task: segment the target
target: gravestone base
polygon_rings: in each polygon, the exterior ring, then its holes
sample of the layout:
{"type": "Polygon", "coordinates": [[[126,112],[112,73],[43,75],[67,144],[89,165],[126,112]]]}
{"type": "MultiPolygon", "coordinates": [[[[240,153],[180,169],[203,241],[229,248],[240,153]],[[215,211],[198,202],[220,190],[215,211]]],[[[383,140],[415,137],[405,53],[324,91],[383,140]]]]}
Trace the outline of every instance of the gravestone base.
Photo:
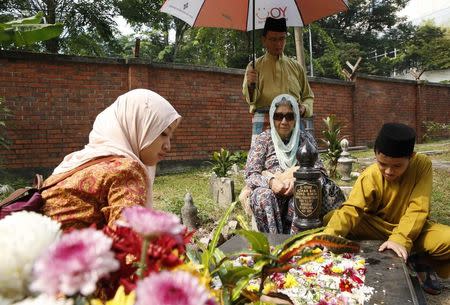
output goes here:
{"type": "Polygon", "coordinates": [[[234,188],[234,183],[233,179],[226,177],[212,177],[210,181],[211,185],[212,194],[214,202],[225,208],[229,206],[235,199],[234,188]]]}

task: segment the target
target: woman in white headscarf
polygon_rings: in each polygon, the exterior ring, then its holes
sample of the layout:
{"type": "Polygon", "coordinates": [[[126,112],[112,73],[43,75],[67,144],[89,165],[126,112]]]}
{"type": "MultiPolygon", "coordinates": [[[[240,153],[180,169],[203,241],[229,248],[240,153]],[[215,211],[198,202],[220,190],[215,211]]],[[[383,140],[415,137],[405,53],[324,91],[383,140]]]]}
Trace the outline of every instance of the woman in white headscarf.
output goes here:
{"type": "MultiPolygon", "coordinates": [[[[293,173],[297,168],[296,154],[299,146],[307,140],[316,147],[316,140],[308,133],[300,130],[300,117],[298,103],[292,95],[283,94],[274,98],[269,111],[271,128],[263,132],[257,136],[254,143],[251,147],[246,164],[245,175],[246,186],[251,190],[249,201],[259,231],[277,234],[295,234],[299,230],[292,224],[295,219],[293,191],[294,182],[293,173]]],[[[330,209],[331,204],[333,209],[345,199],[342,193],[331,180],[326,177],[326,172],[319,159],[314,166],[322,170],[322,182],[326,197],[324,201],[322,216],[330,209]]]]}
{"type": "Polygon", "coordinates": [[[63,228],[80,228],[89,226],[94,223],[99,227],[113,224],[119,218],[123,208],[134,205],[152,207],[152,187],[156,164],[171,150],[170,140],[181,119],[181,117],[168,101],[156,93],[145,89],[136,89],[119,96],[115,102],[99,114],[96,118],[89,136],[89,142],[82,150],[71,153],[56,167],[52,175],[45,181],[44,185],[49,185],[72,170],[79,168],[75,173],[42,193],[45,202],[43,210],[45,214],[62,223],[63,228]],[[83,168],[84,165],[94,162],[93,160],[101,161],[83,168]]]}

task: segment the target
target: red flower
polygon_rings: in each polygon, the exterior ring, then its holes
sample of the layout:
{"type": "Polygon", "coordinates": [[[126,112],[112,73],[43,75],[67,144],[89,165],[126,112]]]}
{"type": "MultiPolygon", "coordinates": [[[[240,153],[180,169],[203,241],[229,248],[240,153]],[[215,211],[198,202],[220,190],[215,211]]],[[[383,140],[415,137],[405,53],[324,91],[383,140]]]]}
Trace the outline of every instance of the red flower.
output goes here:
{"type": "Polygon", "coordinates": [[[330,263],[324,266],[323,267],[323,273],[327,275],[332,275],[335,273],[332,270],[333,264],[331,261],[330,263]]]}
{"type": "Polygon", "coordinates": [[[283,274],[278,272],[271,275],[271,280],[276,284],[277,288],[282,289],[284,288],[285,282],[283,274]]]}
{"type": "MultiPolygon", "coordinates": [[[[119,285],[123,285],[127,294],[135,289],[138,278],[136,272],[141,255],[142,237],[130,227],[119,226],[114,229],[106,227],[102,231],[113,240],[112,250],[115,252],[115,258],[119,261],[120,265],[119,270],[111,274],[109,278],[102,281],[101,286],[104,290],[108,298],[112,298],[119,285]]],[[[147,267],[143,275],[146,276],[153,272],[158,272],[163,269],[170,269],[182,264],[186,249],[186,245],[190,240],[194,232],[187,232],[187,230],[180,235],[176,236],[168,235],[163,235],[150,241],[146,261],[147,267]]]]}
{"type": "Polygon", "coordinates": [[[340,279],[340,283],[339,286],[341,291],[347,291],[351,293],[354,286],[352,284],[348,279],[340,279]]]}
{"type": "Polygon", "coordinates": [[[359,278],[353,268],[348,268],[344,271],[344,275],[345,275],[353,281],[357,283],[358,284],[363,284],[363,281],[359,278]]]}
{"type": "Polygon", "coordinates": [[[316,273],[314,272],[307,271],[303,273],[306,277],[312,277],[316,276],[316,273]]]}
{"type": "Polygon", "coordinates": [[[344,253],[342,254],[343,258],[350,259],[354,257],[354,254],[352,253],[344,253]]]}

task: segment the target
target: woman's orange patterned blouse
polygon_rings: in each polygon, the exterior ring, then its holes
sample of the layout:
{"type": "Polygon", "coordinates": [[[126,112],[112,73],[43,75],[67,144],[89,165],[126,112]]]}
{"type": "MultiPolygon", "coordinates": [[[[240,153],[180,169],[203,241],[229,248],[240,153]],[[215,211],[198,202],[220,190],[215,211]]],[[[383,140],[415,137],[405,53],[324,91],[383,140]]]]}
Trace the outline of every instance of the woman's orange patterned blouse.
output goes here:
{"type": "MultiPolygon", "coordinates": [[[[42,192],[44,202],[43,213],[62,224],[62,229],[75,228],[85,228],[95,223],[99,229],[106,225],[112,226],[120,216],[123,208],[135,205],[145,205],[147,193],[147,179],[145,171],[139,163],[131,158],[119,157],[101,162],[80,170],[51,188],[42,192]]],[[[51,176],[44,182],[44,186],[50,184],[63,174],[51,176]]]]}

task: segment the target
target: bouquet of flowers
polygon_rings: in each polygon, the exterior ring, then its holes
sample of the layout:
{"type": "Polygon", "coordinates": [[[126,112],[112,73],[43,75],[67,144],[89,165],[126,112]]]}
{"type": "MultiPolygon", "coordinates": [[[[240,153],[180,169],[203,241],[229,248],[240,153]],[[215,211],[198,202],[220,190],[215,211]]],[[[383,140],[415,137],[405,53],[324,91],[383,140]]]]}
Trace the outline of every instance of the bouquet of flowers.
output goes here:
{"type": "Polygon", "coordinates": [[[0,221],[0,245],[4,250],[0,264],[0,304],[90,305],[117,304],[129,305],[158,304],[167,304],[212,305],[217,304],[206,282],[200,278],[194,267],[188,268],[186,264],[185,248],[191,237],[176,215],[135,206],[124,210],[123,217],[128,225],[119,225],[115,228],[106,228],[102,230],[89,228],[62,233],[59,224],[47,217],[36,213],[23,211],[8,216],[0,221]]]}
{"type": "Polygon", "coordinates": [[[351,253],[358,251],[358,245],[341,238],[318,234],[320,229],[304,232],[294,236],[276,247],[270,247],[266,236],[259,232],[244,230],[236,231],[248,240],[251,249],[232,255],[225,255],[217,246],[221,230],[234,207],[233,203],[220,222],[209,244],[198,251],[187,251],[186,247],[192,236],[175,215],[138,206],[123,209],[123,221],[114,227],[101,230],[90,228],[61,232],[59,223],[45,216],[31,212],[17,212],[0,220],[0,246],[3,250],[0,262],[0,305],[18,304],[23,305],[139,305],[150,304],[169,305],[268,304],[270,298],[274,296],[288,304],[363,304],[370,296],[370,288],[363,285],[365,270],[363,258],[351,253]]]}

